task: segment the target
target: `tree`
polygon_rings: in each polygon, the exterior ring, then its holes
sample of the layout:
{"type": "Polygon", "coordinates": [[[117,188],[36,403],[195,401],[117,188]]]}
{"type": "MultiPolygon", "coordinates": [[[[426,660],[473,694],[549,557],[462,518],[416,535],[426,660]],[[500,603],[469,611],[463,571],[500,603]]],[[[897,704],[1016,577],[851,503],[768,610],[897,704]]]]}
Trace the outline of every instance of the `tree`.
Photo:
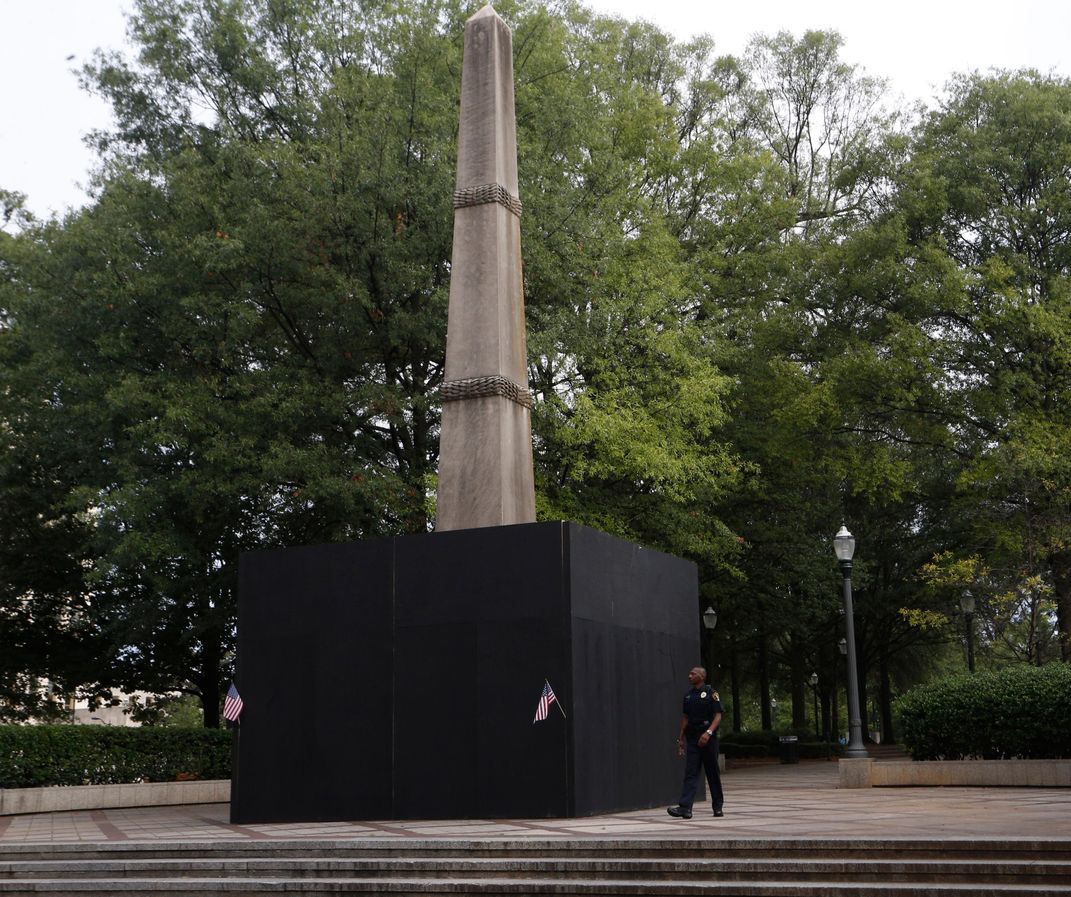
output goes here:
{"type": "Polygon", "coordinates": [[[949,421],[961,452],[970,459],[960,474],[960,519],[966,520],[964,555],[984,553],[1006,596],[1022,592],[1030,582],[1040,582],[1054,594],[1062,659],[1071,661],[1071,438],[1071,239],[1071,147],[1071,81],[1026,72],[963,76],[952,82],[946,102],[923,122],[916,136],[915,162],[904,195],[914,233],[941,239],[962,272],[964,288],[936,307],[930,321],[951,406],[961,411],[949,421]]]}
{"type": "MultiPolygon", "coordinates": [[[[838,61],[839,36],[811,31],[798,40],[787,34],[755,39],[738,68],[723,63],[720,70],[738,75],[722,82],[737,100],[720,104],[734,119],[717,129],[723,157],[739,174],[731,206],[722,205],[696,228],[695,259],[707,265],[709,290],[700,315],[719,342],[718,362],[734,379],[727,436],[745,463],[745,488],[734,491],[723,511],[726,520],[746,541],[740,564],[748,585],[725,584],[741,606],[732,610],[740,634],[750,631],[757,654],[765,725],[770,686],[785,671],[784,687],[793,695],[793,723],[802,723],[806,706],[805,678],[814,669],[826,685],[835,680],[838,592],[828,540],[844,519],[862,533],[889,517],[891,494],[906,527],[921,500],[915,444],[942,444],[946,435],[921,414],[933,400],[922,379],[922,343],[905,326],[907,296],[899,288],[902,261],[909,253],[902,223],[886,219],[891,174],[903,150],[896,117],[883,109],[881,83],[838,61]]],[[[860,630],[875,619],[897,620],[894,610],[905,595],[873,590],[869,563],[858,569],[860,630]]],[[[865,662],[889,664],[876,650],[865,662]]],[[[929,273],[935,263],[926,257],[920,267],[929,273]]]]}
{"type": "MultiPolygon", "coordinates": [[[[703,605],[716,604],[736,710],[747,675],[756,677],[765,726],[772,692],[793,694],[793,722],[804,720],[806,676],[835,681],[840,596],[827,541],[843,520],[861,537],[855,577],[863,682],[875,686],[889,736],[892,693],[920,677],[946,639],[949,596],[915,575],[937,553],[987,559],[991,642],[1021,643],[1032,662],[1044,659],[1047,615],[1055,612],[1065,659],[1071,606],[1069,418],[1069,83],[1032,74],[963,77],[910,135],[882,104],[882,84],[840,61],[835,33],[757,37],[742,58],[716,57],[707,38],[680,45],[652,26],[597,16],[579,4],[503,0],[514,34],[517,110],[538,514],[572,519],[697,561],[703,605]]],[[[0,683],[13,716],[41,712],[48,700],[19,701],[31,671],[65,688],[122,686],[199,697],[206,725],[218,725],[220,691],[232,671],[238,556],[250,549],[428,531],[432,517],[449,269],[462,7],[454,0],[341,7],[327,0],[140,1],[130,24],[138,59],[102,56],[83,76],[116,109],[116,128],[94,136],[102,159],[92,205],[62,221],[32,222],[12,194],[0,193],[0,212],[14,234],[0,231],[0,504],[9,525],[0,536],[0,683]]]]}
{"type": "Polygon", "coordinates": [[[728,384],[714,363],[711,347],[690,317],[694,301],[687,262],[673,228],[679,210],[667,196],[686,161],[678,122],[685,112],[678,85],[688,66],[698,64],[706,47],[674,47],[668,37],[650,26],[600,18],[576,7],[567,20],[553,21],[544,12],[515,28],[522,199],[526,202],[523,236],[532,384],[540,398],[534,417],[540,516],[575,520],[641,542],[718,565],[731,562],[732,536],[707,509],[734,482],[735,462],[715,434],[724,421],[723,396],[728,384]]]}
{"type": "Polygon", "coordinates": [[[749,43],[745,59],[755,106],[754,126],[762,142],[784,170],[788,196],[798,205],[795,227],[802,236],[845,218],[865,218],[886,172],[873,164],[896,117],[882,108],[886,84],[839,60],[842,39],[836,32],[808,31],[799,39],[784,31],[772,36],[758,36],[749,43]]]}
{"type": "MultiPolygon", "coordinates": [[[[137,67],[110,56],[86,71],[86,79],[113,102],[117,131],[96,136],[104,159],[93,206],[68,220],[24,232],[9,258],[6,349],[17,363],[6,369],[2,392],[28,410],[4,416],[17,452],[37,450],[43,478],[56,484],[51,500],[81,526],[82,551],[71,551],[77,574],[64,599],[89,615],[99,683],[198,695],[208,726],[218,725],[220,691],[232,665],[238,554],[248,548],[426,530],[437,416],[429,393],[441,377],[448,257],[454,123],[449,114],[457,50],[442,24],[446,6],[427,3],[410,14],[336,18],[333,4],[167,4],[141,2],[131,29],[141,51],[137,67]],[[33,395],[53,396],[48,406],[33,405],[33,395]],[[57,431],[69,440],[45,444],[57,431]]],[[[33,619],[41,620],[44,597],[36,583],[11,599],[31,602],[33,619]]]]}
{"type": "MultiPolygon", "coordinates": [[[[93,646],[96,683],[199,696],[209,727],[218,724],[220,690],[232,670],[237,559],[247,549],[427,530],[432,509],[446,305],[462,12],[456,4],[431,0],[402,9],[372,2],[351,13],[317,0],[282,5],[264,0],[227,4],[142,0],[131,23],[138,62],[107,55],[85,71],[86,83],[112,101],[118,125],[95,138],[103,159],[92,206],[64,221],[26,230],[12,246],[5,310],[10,315],[3,389],[31,411],[4,415],[20,452],[37,445],[54,502],[80,524],[64,607],[84,609],[82,643],[93,646]],[[48,440],[63,431],[77,467],[48,440]],[[39,408],[29,396],[53,396],[39,408]]],[[[662,547],[716,558],[728,535],[695,509],[734,476],[726,452],[710,453],[724,385],[701,333],[681,317],[683,264],[647,181],[674,164],[673,71],[663,55],[671,41],[653,29],[597,19],[578,6],[557,15],[534,3],[502,10],[515,24],[525,232],[536,385],[545,401],[536,417],[544,514],[565,514],[662,547]],[[585,122],[584,142],[569,142],[578,122],[585,122]],[[535,102],[561,116],[531,114],[535,102]]],[[[43,600],[23,587],[11,600],[43,600]]]]}

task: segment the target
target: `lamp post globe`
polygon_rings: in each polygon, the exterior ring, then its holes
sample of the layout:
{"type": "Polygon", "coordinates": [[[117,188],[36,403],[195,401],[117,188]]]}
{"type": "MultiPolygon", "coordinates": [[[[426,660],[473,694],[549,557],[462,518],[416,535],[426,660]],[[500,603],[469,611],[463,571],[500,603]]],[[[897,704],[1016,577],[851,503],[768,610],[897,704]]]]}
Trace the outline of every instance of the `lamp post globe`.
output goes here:
{"type": "Polygon", "coordinates": [[[834,537],[834,551],[837,558],[842,567],[846,563],[850,566],[854,554],[855,544],[855,538],[843,523],[841,527],[834,537]]]}
{"type": "Polygon", "coordinates": [[[843,576],[843,594],[847,647],[849,730],[849,742],[845,750],[844,757],[851,759],[863,759],[868,757],[862,738],[862,723],[860,710],[858,672],[851,585],[851,572],[855,546],[855,538],[843,524],[833,540],[835,554],[843,576]]]}
{"type": "Polygon", "coordinates": [[[704,627],[709,632],[714,630],[717,624],[718,614],[710,605],[703,613],[702,618],[704,627]]]}

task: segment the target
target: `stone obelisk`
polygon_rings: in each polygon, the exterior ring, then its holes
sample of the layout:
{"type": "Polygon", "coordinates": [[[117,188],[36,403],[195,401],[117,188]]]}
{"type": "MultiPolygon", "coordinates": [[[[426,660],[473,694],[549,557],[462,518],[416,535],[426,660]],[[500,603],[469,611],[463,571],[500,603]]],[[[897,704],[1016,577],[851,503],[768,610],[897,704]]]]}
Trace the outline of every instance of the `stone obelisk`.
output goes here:
{"type": "Polygon", "coordinates": [[[441,433],[436,529],[442,531],[530,522],[535,520],[531,425],[532,396],[527,387],[527,364],[520,245],[520,205],[518,190],[511,31],[489,4],[469,19],[465,29],[451,277],[441,433]]]}

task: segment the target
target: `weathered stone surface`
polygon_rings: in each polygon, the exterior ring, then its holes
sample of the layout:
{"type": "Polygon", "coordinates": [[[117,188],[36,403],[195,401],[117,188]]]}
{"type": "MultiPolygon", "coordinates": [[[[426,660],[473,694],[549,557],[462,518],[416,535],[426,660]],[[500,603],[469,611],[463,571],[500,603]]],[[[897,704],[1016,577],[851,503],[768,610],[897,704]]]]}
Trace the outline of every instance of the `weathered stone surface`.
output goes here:
{"type": "Polygon", "coordinates": [[[467,21],[465,31],[458,155],[457,185],[458,189],[483,184],[498,183],[516,196],[518,187],[511,31],[489,3],[467,21]]]}
{"type": "Polygon", "coordinates": [[[230,800],[230,780],[209,780],[204,781],[49,787],[33,788],[0,789],[0,816],[107,808],[213,803],[224,803],[230,800]]]}
{"type": "Polygon", "coordinates": [[[841,788],[857,788],[870,787],[870,774],[874,761],[868,758],[842,758],[838,761],[839,771],[839,784],[841,788]]]}
{"type": "Polygon", "coordinates": [[[1064,759],[1040,760],[984,760],[877,762],[870,759],[843,759],[839,760],[840,788],[945,786],[950,787],[1071,787],[1071,760],[1064,759]]]}
{"type": "Polygon", "coordinates": [[[444,474],[441,461],[438,495],[439,509],[437,529],[446,530],[534,522],[534,487],[531,461],[530,412],[522,406],[503,397],[494,396],[449,403],[449,416],[445,410],[440,449],[441,457],[461,459],[455,464],[449,464],[444,474]],[[517,464],[518,456],[530,459],[527,465],[517,464]]]}
{"type": "Polygon", "coordinates": [[[451,281],[439,471],[437,530],[449,530],[531,522],[535,520],[530,411],[526,406],[527,364],[522,285],[511,32],[491,6],[486,6],[466,23],[462,86],[451,281]],[[453,385],[481,378],[503,378],[511,382],[497,395],[468,396],[453,385]]]}
{"type": "Polygon", "coordinates": [[[523,299],[521,286],[519,221],[509,211],[495,203],[456,209],[454,231],[445,379],[449,381],[499,374],[506,376],[523,385],[527,382],[527,365],[523,299]]]}

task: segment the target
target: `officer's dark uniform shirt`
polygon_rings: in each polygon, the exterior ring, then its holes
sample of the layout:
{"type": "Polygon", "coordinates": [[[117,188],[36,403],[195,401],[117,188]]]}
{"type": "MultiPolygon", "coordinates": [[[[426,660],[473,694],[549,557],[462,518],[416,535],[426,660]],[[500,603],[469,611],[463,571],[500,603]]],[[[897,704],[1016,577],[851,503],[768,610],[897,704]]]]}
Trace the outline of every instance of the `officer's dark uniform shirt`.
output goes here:
{"type": "Polygon", "coordinates": [[[715,715],[724,712],[723,706],[717,694],[708,683],[699,688],[693,688],[685,694],[683,701],[683,715],[688,718],[687,734],[697,737],[710,728],[715,715]]]}

